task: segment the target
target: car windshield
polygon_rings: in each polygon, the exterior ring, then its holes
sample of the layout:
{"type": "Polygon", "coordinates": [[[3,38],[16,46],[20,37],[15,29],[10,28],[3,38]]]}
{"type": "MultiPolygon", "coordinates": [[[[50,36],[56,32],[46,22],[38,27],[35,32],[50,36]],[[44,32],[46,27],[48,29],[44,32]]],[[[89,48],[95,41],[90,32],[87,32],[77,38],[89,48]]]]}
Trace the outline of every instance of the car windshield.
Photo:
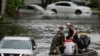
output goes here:
{"type": "Polygon", "coordinates": [[[30,41],[24,40],[3,40],[2,44],[1,44],[0,48],[7,49],[31,49],[31,46],[30,41]]]}

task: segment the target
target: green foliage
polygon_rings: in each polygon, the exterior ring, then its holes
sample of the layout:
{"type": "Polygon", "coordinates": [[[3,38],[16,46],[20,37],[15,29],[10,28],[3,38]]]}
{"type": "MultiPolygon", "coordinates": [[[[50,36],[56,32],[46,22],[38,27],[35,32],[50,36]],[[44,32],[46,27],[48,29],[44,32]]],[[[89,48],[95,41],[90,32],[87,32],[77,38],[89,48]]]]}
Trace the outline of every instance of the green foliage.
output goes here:
{"type": "Polygon", "coordinates": [[[42,1],[41,6],[45,8],[46,8],[46,7],[48,4],[53,3],[61,0],[42,0],[41,3],[42,1]],[[45,2],[44,3],[44,1],[45,1],[45,2]]]}
{"type": "Polygon", "coordinates": [[[6,16],[13,17],[15,15],[16,9],[20,7],[24,7],[24,0],[8,0],[10,1],[7,0],[6,11],[6,16]]]}
{"type": "Polygon", "coordinates": [[[4,18],[0,19],[0,39],[1,39],[5,36],[7,35],[8,36],[18,35],[27,33],[27,31],[28,33],[27,28],[20,26],[17,24],[16,23],[12,18],[4,18]]]}
{"type": "Polygon", "coordinates": [[[15,3],[16,7],[20,7],[18,8],[23,7],[24,7],[24,4],[25,0],[15,0],[15,3]]]}
{"type": "Polygon", "coordinates": [[[15,0],[9,0],[8,2],[7,0],[6,11],[6,15],[12,17],[15,12],[16,7],[15,4],[15,0]]]}
{"type": "Polygon", "coordinates": [[[91,4],[89,6],[93,8],[98,8],[98,0],[90,0],[91,2],[91,4]]]}
{"type": "Polygon", "coordinates": [[[61,0],[54,0],[51,2],[56,2],[61,0]]]}

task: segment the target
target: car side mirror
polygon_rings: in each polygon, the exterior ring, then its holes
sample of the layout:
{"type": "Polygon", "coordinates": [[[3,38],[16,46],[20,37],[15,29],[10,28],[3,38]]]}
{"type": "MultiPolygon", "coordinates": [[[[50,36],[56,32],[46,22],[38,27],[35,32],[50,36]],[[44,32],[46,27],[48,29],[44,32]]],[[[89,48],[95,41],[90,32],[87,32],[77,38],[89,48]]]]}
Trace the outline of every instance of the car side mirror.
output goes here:
{"type": "Polygon", "coordinates": [[[33,48],[34,51],[36,48],[36,46],[31,47],[33,48]]]}

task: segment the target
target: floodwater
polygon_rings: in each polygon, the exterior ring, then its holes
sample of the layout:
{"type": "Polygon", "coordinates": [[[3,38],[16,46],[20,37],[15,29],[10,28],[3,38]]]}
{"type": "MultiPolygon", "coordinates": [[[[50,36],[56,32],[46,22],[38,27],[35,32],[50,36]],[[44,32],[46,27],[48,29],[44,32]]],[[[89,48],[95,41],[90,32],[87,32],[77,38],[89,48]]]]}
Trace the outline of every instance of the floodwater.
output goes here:
{"type": "Polygon", "coordinates": [[[36,29],[42,32],[43,33],[38,33],[44,37],[41,37],[41,39],[36,39],[36,43],[38,48],[37,55],[35,56],[48,56],[49,50],[53,36],[54,36],[58,29],[58,27],[63,26],[66,34],[67,34],[68,29],[66,27],[66,23],[69,22],[75,26],[76,27],[77,27],[79,35],[82,31],[86,31],[90,37],[91,39],[91,44],[89,48],[94,48],[98,53],[99,56],[100,54],[100,28],[99,23],[100,25],[100,20],[99,20],[97,15],[94,15],[90,18],[64,18],[62,17],[58,18],[60,17],[50,18],[45,18],[41,17],[41,15],[28,14],[25,14],[21,15],[20,19],[17,20],[17,22],[19,25],[33,29],[36,29]]]}

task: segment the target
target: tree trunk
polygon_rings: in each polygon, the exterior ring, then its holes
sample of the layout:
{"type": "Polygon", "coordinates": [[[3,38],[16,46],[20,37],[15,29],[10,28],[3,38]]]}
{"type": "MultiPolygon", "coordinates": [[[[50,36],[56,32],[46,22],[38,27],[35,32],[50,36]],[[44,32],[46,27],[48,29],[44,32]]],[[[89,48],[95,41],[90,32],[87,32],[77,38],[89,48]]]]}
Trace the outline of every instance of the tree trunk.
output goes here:
{"type": "Polygon", "coordinates": [[[1,2],[0,7],[0,18],[2,18],[5,14],[5,10],[6,4],[6,0],[0,0],[0,4],[1,2]]]}
{"type": "MultiPolygon", "coordinates": [[[[98,0],[98,6],[99,4],[98,9],[100,11],[100,0],[98,0]]],[[[100,12],[99,13],[99,20],[100,18],[100,12]]]]}
{"type": "Polygon", "coordinates": [[[44,4],[44,0],[41,0],[41,4],[44,4]]]}

